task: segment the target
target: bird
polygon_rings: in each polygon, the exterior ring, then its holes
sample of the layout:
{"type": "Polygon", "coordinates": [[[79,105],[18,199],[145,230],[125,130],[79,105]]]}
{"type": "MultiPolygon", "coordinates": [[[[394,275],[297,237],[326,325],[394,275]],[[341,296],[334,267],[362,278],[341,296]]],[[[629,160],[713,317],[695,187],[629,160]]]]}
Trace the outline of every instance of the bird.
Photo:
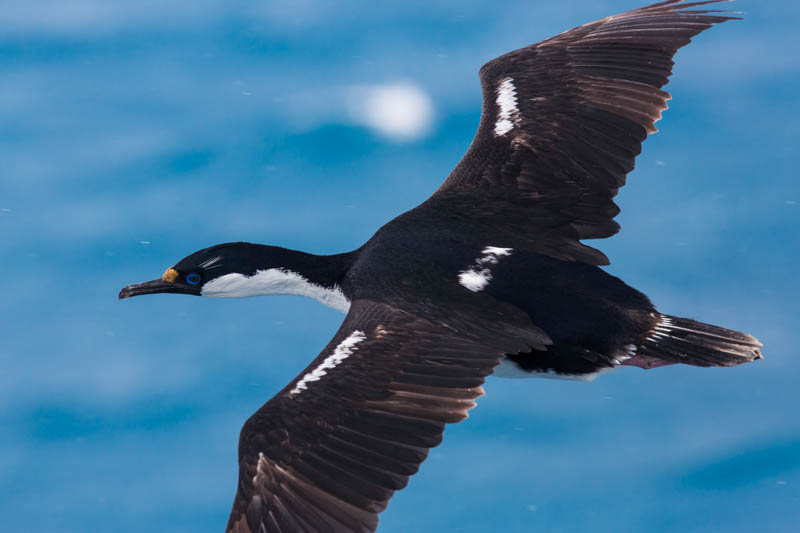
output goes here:
{"type": "Polygon", "coordinates": [[[331,341],[306,368],[244,423],[239,438],[239,478],[226,532],[373,532],[393,493],[405,487],[433,447],[441,442],[445,425],[462,421],[481,395],[486,376],[590,378],[625,365],[647,369],[676,364],[704,367],[728,367],[761,359],[761,343],[749,334],[659,312],[647,296],[601,268],[610,263],[605,254],[581,241],[611,237],[618,232],[616,196],[671,95],[662,89],[671,74],[675,52],[711,26],[738,18],[738,13],[707,8],[721,0],[668,0],[591,22],[488,61],[479,71],[482,93],[482,116],[470,147],[441,185],[426,201],[386,223],[362,246],[351,252],[322,256],[274,246],[240,242],[220,244],[194,252],[167,269],[160,279],[123,287],[119,299],[158,292],[236,298],[274,294],[307,295],[347,315],[331,341]]]}

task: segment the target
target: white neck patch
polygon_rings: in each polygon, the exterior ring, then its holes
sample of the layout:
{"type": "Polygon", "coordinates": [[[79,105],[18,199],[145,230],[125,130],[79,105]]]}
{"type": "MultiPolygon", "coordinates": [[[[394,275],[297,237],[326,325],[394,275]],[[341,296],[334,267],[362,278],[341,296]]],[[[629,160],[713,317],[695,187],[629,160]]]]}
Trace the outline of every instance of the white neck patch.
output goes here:
{"type": "Polygon", "coordinates": [[[517,104],[517,99],[516,90],[512,78],[508,77],[501,81],[497,89],[496,103],[498,107],[497,119],[494,130],[495,136],[502,136],[509,132],[520,120],[520,116],[517,104]]]}
{"type": "Polygon", "coordinates": [[[513,249],[488,246],[481,251],[481,256],[476,259],[474,265],[465,270],[460,272],[458,276],[460,284],[464,287],[473,292],[477,292],[482,290],[488,285],[492,278],[491,271],[491,266],[495,265],[499,262],[499,258],[510,255],[513,249]]]}
{"type": "Polygon", "coordinates": [[[201,290],[201,296],[239,298],[264,295],[295,295],[306,296],[317,300],[323,304],[343,313],[347,313],[350,307],[350,302],[345,296],[339,287],[328,288],[312,283],[302,276],[294,272],[282,269],[274,268],[258,271],[252,276],[248,276],[238,273],[232,273],[221,276],[204,284],[201,290]]]}
{"type": "Polygon", "coordinates": [[[311,372],[305,374],[292,390],[288,394],[294,395],[308,388],[308,383],[318,381],[327,374],[326,370],[333,369],[357,350],[356,345],[367,338],[363,331],[355,330],[334,349],[333,353],[311,372]]]}

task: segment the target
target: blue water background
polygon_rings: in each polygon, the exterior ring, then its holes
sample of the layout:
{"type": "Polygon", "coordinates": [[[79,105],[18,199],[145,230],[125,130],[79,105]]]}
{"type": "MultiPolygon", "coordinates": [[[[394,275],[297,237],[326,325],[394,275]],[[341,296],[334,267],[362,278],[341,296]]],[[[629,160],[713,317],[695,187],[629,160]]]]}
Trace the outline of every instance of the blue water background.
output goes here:
{"type": "MultiPolygon", "coordinates": [[[[354,249],[386,221],[428,197],[466,150],[479,120],[480,98],[477,70],[485,60],[590,20],[637,6],[630,0],[542,2],[328,2],[305,0],[293,3],[76,1],[0,2],[0,531],[221,532],[236,488],[236,442],[242,422],[314,358],[338,327],[341,314],[297,297],[222,300],[162,295],[117,302],[117,291],[125,284],[152,279],[187,253],[217,243],[243,239],[325,254],[354,249]],[[343,108],[348,86],[411,82],[429,94],[436,113],[428,135],[400,142],[357,124],[343,108]]],[[[618,200],[623,232],[599,245],[613,261],[608,270],[651,296],[662,311],[750,332],[763,341],[766,360],[732,369],[664,368],[653,371],[623,369],[588,384],[548,380],[487,380],[485,396],[466,422],[449,428],[444,441],[381,517],[382,532],[674,531],[800,531],[800,356],[797,349],[800,245],[800,187],[798,183],[800,3],[784,0],[738,2],[748,18],[707,31],[679,54],[670,90],[675,97],[618,200]]]]}

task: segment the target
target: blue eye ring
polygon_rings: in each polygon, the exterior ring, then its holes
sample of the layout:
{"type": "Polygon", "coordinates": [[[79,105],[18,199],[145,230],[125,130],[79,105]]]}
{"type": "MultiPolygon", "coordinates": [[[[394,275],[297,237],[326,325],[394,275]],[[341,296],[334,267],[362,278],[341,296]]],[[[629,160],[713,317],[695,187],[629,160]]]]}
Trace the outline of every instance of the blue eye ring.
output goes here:
{"type": "Polygon", "coordinates": [[[185,278],[187,283],[191,285],[195,285],[199,284],[201,280],[201,276],[197,273],[192,272],[194,273],[191,273],[187,274],[185,278]]]}

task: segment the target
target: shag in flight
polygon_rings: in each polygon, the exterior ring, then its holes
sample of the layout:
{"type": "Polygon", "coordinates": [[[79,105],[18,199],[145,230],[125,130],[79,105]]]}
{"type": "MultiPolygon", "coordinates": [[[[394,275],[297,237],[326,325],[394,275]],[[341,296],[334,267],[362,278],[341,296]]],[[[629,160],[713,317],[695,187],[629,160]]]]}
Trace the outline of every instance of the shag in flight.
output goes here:
{"type": "Polygon", "coordinates": [[[760,358],[760,343],[750,335],[659,312],[646,296],[598,267],[609,262],[604,254],[580,241],[609,237],[620,229],[614,218],[619,210],[613,201],[671,95],[662,90],[672,70],[674,52],[710,26],[735,18],[730,13],[696,8],[721,1],[668,0],[578,27],[490,61],[479,70],[483,93],[482,117],[471,147],[437,191],[422,204],[390,221],[357,251],[321,257],[284,248],[239,242],[219,245],[195,252],[168,269],[160,279],[122,288],[119,298],[159,292],[221,297],[290,294],[310,296],[347,315],[337,333],[312,363],[245,422],[239,441],[239,481],[226,532],[372,532],[394,492],[404,488],[432,448],[440,443],[445,425],[463,420],[483,392],[482,384],[487,375],[555,375],[585,378],[619,366],[655,367],[679,363],[703,367],[736,365],[760,358]]]}

